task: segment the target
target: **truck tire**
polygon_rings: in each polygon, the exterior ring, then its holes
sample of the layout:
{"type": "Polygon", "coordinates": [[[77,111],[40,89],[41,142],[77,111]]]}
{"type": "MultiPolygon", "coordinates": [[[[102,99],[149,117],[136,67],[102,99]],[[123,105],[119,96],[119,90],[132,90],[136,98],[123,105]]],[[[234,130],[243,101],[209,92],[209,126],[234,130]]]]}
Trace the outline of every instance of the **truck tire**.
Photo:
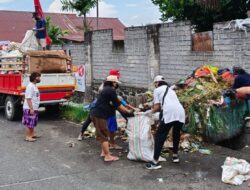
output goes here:
{"type": "Polygon", "coordinates": [[[17,98],[13,96],[7,96],[5,100],[5,117],[7,120],[12,121],[20,119],[21,115],[21,107],[20,100],[17,98]]]}

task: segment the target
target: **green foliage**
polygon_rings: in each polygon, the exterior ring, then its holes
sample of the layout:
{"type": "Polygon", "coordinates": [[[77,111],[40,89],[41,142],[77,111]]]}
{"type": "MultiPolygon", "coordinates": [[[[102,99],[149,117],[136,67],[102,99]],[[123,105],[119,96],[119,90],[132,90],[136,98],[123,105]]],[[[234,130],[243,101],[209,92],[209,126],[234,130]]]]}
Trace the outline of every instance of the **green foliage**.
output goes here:
{"type": "Polygon", "coordinates": [[[60,116],[63,118],[67,119],[67,120],[75,122],[80,123],[85,119],[86,119],[89,113],[88,111],[83,110],[83,105],[79,104],[80,105],[64,105],[60,111],[60,116]]]}
{"type": "Polygon", "coordinates": [[[97,5],[98,1],[99,0],[61,0],[62,6],[62,10],[67,11],[74,11],[78,12],[80,16],[84,16],[83,25],[84,23],[84,30],[87,31],[89,30],[89,23],[88,25],[86,16],[89,11],[97,5]]]}
{"type": "Polygon", "coordinates": [[[159,6],[160,11],[162,14],[161,20],[166,21],[172,19],[177,21],[180,20],[190,20],[192,24],[197,32],[212,30],[213,28],[213,23],[218,22],[227,21],[237,19],[242,19],[247,17],[246,13],[250,8],[250,0],[151,0],[154,4],[159,6]]]}
{"type": "Polygon", "coordinates": [[[52,41],[52,44],[61,45],[64,43],[63,41],[59,39],[59,37],[63,37],[64,35],[68,34],[68,31],[67,30],[63,30],[58,26],[54,25],[51,23],[51,19],[50,17],[46,17],[46,26],[48,33],[48,34],[52,41]]]}

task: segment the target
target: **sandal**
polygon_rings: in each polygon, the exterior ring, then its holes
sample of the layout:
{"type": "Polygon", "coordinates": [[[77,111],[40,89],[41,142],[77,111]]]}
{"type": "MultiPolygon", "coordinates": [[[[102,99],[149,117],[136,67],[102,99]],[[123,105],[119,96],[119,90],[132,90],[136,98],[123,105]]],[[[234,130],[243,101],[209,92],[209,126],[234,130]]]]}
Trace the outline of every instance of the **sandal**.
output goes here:
{"type": "Polygon", "coordinates": [[[107,162],[118,161],[119,159],[120,158],[113,156],[112,155],[110,160],[108,160],[104,158],[104,162],[107,162]]]}
{"type": "Polygon", "coordinates": [[[41,136],[37,135],[35,135],[31,138],[35,138],[33,139],[37,138],[41,138],[41,136]]]}
{"type": "Polygon", "coordinates": [[[30,142],[35,142],[37,140],[33,138],[27,139],[29,138],[25,139],[25,141],[30,142]]]}

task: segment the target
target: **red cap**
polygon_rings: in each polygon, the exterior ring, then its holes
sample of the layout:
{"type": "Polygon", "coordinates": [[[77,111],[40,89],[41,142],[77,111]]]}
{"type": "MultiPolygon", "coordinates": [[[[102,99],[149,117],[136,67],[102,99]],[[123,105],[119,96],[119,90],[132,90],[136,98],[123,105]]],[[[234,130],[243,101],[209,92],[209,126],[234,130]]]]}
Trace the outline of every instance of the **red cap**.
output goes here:
{"type": "Polygon", "coordinates": [[[109,72],[109,75],[117,76],[119,80],[120,76],[119,70],[115,69],[111,69],[109,72]]]}

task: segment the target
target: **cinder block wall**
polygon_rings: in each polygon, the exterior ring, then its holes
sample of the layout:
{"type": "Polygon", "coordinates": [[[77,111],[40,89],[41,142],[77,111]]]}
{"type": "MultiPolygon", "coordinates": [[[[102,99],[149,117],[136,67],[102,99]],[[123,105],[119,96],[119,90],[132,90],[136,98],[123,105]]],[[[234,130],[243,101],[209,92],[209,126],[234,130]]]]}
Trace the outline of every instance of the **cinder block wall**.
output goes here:
{"type": "Polygon", "coordinates": [[[186,77],[191,74],[194,69],[202,65],[209,64],[221,67],[226,67],[230,68],[236,64],[243,66],[246,70],[250,71],[250,28],[247,34],[243,31],[231,29],[224,29],[228,22],[218,23],[214,24],[213,37],[214,51],[208,52],[196,52],[192,51],[192,31],[190,22],[175,22],[177,23],[161,24],[138,27],[130,27],[125,29],[125,38],[124,42],[113,42],[113,30],[101,30],[88,33],[88,43],[80,44],[66,44],[62,47],[55,46],[51,49],[62,49],[71,50],[74,64],[83,64],[88,65],[87,70],[87,81],[90,89],[93,84],[99,84],[108,74],[109,69],[114,68],[119,69],[121,73],[123,85],[127,89],[147,89],[152,87],[152,81],[154,77],[159,74],[165,76],[169,83],[173,83],[178,80],[186,77]]]}
{"type": "Polygon", "coordinates": [[[83,44],[75,43],[71,43],[73,44],[56,45],[51,46],[51,49],[54,50],[66,50],[68,55],[69,50],[71,53],[71,54],[73,61],[72,59],[73,64],[77,65],[84,64],[86,62],[84,54],[85,50],[85,46],[83,44]]]}

